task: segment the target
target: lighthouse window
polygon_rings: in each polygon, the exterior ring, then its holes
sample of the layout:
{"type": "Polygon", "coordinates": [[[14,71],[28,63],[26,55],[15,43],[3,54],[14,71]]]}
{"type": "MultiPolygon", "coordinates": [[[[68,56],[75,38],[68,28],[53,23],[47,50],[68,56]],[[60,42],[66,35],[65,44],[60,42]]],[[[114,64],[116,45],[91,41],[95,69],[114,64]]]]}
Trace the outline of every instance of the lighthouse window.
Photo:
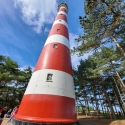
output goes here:
{"type": "Polygon", "coordinates": [[[60,33],[60,29],[57,29],[57,32],[60,33]]]}
{"type": "Polygon", "coordinates": [[[47,82],[52,82],[52,78],[53,74],[47,74],[47,80],[46,78],[47,82]]]}
{"type": "Polygon", "coordinates": [[[60,22],[62,21],[60,20],[59,20],[60,22]]]}
{"type": "Polygon", "coordinates": [[[53,48],[58,48],[58,45],[56,44],[54,44],[53,48]]]}

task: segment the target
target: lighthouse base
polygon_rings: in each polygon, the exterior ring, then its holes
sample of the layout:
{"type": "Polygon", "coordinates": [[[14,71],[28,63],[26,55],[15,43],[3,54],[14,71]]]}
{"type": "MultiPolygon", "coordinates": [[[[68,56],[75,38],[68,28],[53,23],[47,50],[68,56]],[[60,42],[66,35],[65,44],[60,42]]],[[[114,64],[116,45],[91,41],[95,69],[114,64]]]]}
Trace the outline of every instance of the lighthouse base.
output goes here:
{"type": "Polygon", "coordinates": [[[72,123],[36,123],[23,121],[20,121],[16,119],[12,119],[12,125],[78,125],[78,122],[72,123]]]}

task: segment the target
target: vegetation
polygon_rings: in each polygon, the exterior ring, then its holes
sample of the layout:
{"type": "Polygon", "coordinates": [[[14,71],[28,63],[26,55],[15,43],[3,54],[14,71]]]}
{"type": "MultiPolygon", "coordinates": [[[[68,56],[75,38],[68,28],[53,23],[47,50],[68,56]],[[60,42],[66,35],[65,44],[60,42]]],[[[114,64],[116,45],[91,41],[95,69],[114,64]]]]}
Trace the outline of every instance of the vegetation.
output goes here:
{"type": "Polygon", "coordinates": [[[78,53],[80,57],[86,53],[93,53],[93,55],[89,56],[87,60],[81,60],[80,63],[74,71],[74,75],[75,87],[77,99],[77,106],[83,106],[88,107],[88,113],[89,111],[89,107],[91,104],[98,114],[100,110],[104,112],[111,112],[112,115],[110,117],[117,120],[116,114],[120,111],[124,116],[125,114],[124,106],[125,104],[124,100],[125,96],[125,41],[125,22],[125,4],[124,0],[95,0],[97,1],[91,0],[84,0],[84,9],[85,15],[79,17],[81,25],[84,31],[83,35],[76,39],[76,41],[82,43],[78,46],[73,48],[72,53],[78,53]]]}
{"type": "Polygon", "coordinates": [[[28,83],[28,82],[30,78],[32,73],[32,69],[29,67],[28,67],[25,69],[21,70],[18,64],[10,58],[5,56],[0,56],[0,107],[7,106],[12,107],[10,108],[14,107],[14,106],[19,104],[21,100],[28,83]]]}
{"type": "Polygon", "coordinates": [[[85,16],[83,17],[80,16],[79,19],[80,19],[80,23],[82,26],[84,30],[84,34],[77,39],[78,42],[82,41],[82,44],[76,48],[74,48],[74,51],[78,51],[81,55],[83,52],[96,51],[101,49],[101,48],[109,43],[114,43],[119,51],[122,57],[125,57],[125,50],[124,39],[125,23],[124,25],[125,19],[125,4],[124,0],[111,0],[113,1],[107,0],[95,0],[97,1],[91,0],[84,0],[84,8],[85,16]]]}

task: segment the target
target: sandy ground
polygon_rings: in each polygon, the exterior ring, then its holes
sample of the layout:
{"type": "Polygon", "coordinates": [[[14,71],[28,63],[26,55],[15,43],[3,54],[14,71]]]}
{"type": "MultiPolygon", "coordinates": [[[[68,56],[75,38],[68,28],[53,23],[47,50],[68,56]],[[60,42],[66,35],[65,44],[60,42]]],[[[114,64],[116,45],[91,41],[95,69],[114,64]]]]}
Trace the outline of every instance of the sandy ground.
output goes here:
{"type": "Polygon", "coordinates": [[[9,119],[8,118],[4,118],[4,119],[1,125],[12,125],[11,122],[7,123],[5,122],[9,119]]]}
{"type": "MultiPolygon", "coordinates": [[[[97,118],[93,118],[89,116],[78,116],[79,124],[80,125],[125,125],[125,120],[119,120],[113,121],[109,119],[100,119],[98,120],[97,118]]],[[[13,125],[9,122],[10,123],[4,123],[9,119],[5,118],[4,119],[2,123],[2,125],[13,125]]]]}
{"type": "Polygon", "coordinates": [[[123,119],[114,121],[113,120],[101,118],[102,119],[96,119],[98,118],[94,116],[94,118],[93,118],[90,116],[78,116],[79,124],[80,125],[125,125],[125,120],[121,120],[123,119]]]}

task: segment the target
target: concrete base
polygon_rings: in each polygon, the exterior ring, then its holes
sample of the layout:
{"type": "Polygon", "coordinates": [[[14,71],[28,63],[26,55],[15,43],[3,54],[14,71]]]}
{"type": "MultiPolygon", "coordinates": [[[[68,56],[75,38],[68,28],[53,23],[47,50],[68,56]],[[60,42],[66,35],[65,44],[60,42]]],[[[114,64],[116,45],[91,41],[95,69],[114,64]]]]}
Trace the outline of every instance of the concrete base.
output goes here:
{"type": "Polygon", "coordinates": [[[78,122],[74,123],[54,123],[56,124],[52,123],[33,123],[32,121],[32,123],[24,121],[20,121],[15,119],[12,119],[12,125],[78,125],[78,122]]]}

